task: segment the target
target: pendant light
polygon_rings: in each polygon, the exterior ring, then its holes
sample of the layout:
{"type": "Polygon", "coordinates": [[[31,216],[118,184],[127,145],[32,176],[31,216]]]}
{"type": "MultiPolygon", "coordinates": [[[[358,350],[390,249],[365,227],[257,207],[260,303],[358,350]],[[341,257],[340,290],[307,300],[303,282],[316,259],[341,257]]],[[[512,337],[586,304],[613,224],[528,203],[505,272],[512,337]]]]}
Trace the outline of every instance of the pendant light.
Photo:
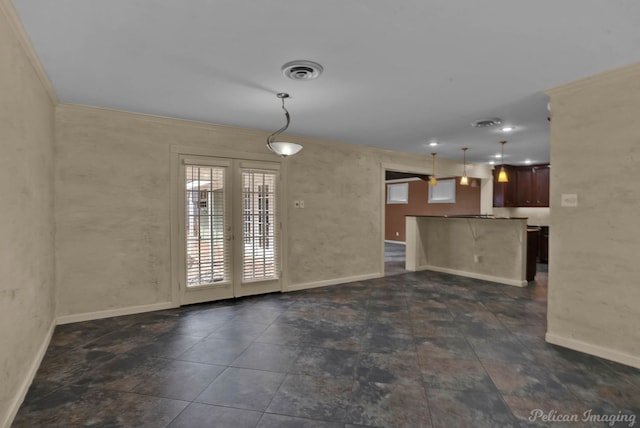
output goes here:
{"type": "Polygon", "coordinates": [[[469,148],[466,147],[462,148],[464,158],[463,163],[463,174],[460,180],[460,185],[467,186],[469,185],[469,182],[468,177],[466,171],[466,152],[469,148]]]}
{"type": "Polygon", "coordinates": [[[436,185],[437,187],[437,180],[435,176],[435,159],[436,153],[431,153],[432,157],[432,175],[430,179],[430,185],[435,187],[436,185]]]}
{"type": "Polygon", "coordinates": [[[509,182],[507,174],[504,168],[504,153],[503,155],[504,148],[504,144],[506,144],[506,141],[500,141],[501,147],[501,168],[498,175],[498,182],[505,183],[509,182]]]}
{"type": "Polygon", "coordinates": [[[267,138],[267,147],[274,153],[280,156],[285,157],[298,153],[303,147],[296,143],[281,141],[274,141],[274,138],[279,134],[287,130],[290,124],[290,116],[288,111],[285,107],[285,99],[290,97],[288,93],[278,93],[277,96],[282,102],[282,108],[285,113],[286,123],[284,126],[273,133],[267,138]]]}

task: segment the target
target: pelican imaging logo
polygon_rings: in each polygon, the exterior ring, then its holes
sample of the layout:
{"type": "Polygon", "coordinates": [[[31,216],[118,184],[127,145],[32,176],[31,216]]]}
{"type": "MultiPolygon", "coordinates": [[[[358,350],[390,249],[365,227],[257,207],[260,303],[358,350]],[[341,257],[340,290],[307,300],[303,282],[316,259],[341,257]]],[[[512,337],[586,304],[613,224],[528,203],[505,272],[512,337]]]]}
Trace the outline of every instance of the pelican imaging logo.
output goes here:
{"type": "Polygon", "coordinates": [[[528,419],[532,422],[538,421],[547,422],[599,422],[608,424],[610,426],[614,426],[615,424],[622,423],[630,427],[634,426],[636,422],[636,415],[631,413],[623,413],[620,411],[614,414],[599,414],[594,412],[593,409],[589,409],[580,414],[576,413],[561,413],[554,409],[547,411],[539,409],[532,410],[528,419]]]}

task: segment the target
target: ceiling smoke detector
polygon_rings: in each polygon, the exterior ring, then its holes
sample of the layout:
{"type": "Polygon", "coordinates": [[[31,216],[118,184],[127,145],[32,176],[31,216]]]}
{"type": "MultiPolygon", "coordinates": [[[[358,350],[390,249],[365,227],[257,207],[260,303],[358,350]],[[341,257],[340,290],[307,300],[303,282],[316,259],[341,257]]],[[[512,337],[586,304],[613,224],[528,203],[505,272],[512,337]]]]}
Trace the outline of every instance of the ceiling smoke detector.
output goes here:
{"type": "Polygon", "coordinates": [[[496,126],[501,124],[502,120],[498,118],[490,118],[486,119],[481,119],[474,122],[471,125],[478,128],[483,128],[496,126]]]}
{"type": "Polygon", "coordinates": [[[304,60],[297,60],[286,63],[282,67],[282,71],[283,75],[293,80],[304,81],[316,79],[323,71],[323,67],[316,62],[304,60]]]}

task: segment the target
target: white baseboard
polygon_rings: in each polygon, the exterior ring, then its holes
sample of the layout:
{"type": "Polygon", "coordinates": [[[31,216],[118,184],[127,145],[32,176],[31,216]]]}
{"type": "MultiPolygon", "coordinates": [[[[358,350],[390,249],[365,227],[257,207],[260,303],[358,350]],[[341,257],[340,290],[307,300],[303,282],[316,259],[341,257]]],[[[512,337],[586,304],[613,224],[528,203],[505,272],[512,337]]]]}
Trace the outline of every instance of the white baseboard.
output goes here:
{"type": "Polygon", "coordinates": [[[383,241],[386,243],[397,244],[406,245],[406,242],[404,241],[385,240],[383,241]]]}
{"type": "Polygon", "coordinates": [[[315,288],[347,283],[366,280],[384,277],[384,274],[378,273],[373,273],[375,274],[370,274],[355,276],[346,277],[328,280],[319,281],[290,285],[283,290],[285,292],[296,291],[315,288]]]}
{"type": "Polygon", "coordinates": [[[70,315],[59,316],[56,321],[58,325],[93,320],[118,316],[135,314],[154,311],[174,308],[178,306],[171,302],[163,302],[154,304],[135,306],[92,312],[70,315]]]}
{"type": "Polygon", "coordinates": [[[640,368],[640,357],[632,355],[609,348],[607,348],[570,338],[569,338],[548,332],[545,335],[545,340],[549,343],[589,354],[636,368],[640,368]]]}
{"type": "Polygon", "coordinates": [[[473,272],[459,270],[428,265],[420,266],[416,270],[428,270],[445,273],[493,282],[514,286],[521,287],[526,287],[529,283],[525,280],[520,280],[477,273],[473,272]]]}
{"type": "Polygon", "coordinates": [[[8,412],[5,419],[0,426],[7,428],[10,426],[18,412],[23,402],[44,357],[51,340],[56,324],[56,320],[53,319],[44,339],[41,344],[32,361],[28,371],[18,391],[9,407],[8,412]]]}

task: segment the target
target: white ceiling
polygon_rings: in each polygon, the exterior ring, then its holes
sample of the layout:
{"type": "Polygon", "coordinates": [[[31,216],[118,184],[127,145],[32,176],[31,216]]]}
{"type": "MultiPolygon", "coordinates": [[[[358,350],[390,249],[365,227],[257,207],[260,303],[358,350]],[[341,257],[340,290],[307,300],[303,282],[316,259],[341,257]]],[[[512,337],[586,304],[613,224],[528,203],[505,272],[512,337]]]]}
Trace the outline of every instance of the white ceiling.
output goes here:
{"type": "Polygon", "coordinates": [[[640,61],[640,0],[392,0],[102,0],[12,0],[61,101],[274,131],[285,123],[276,92],[289,92],[292,98],[287,102],[293,120],[289,132],[422,154],[434,151],[440,156],[460,159],[462,146],[469,146],[468,160],[487,163],[499,150],[498,140],[507,139],[504,163],[544,162],[549,160],[549,125],[545,89],[617,67],[640,61]],[[320,62],[326,70],[318,80],[297,83],[282,76],[280,69],[284,63],[300,58],[320,62]],[[476,119],[498,116],[518,129],[507,136],[494,129],[476,129],[469,124],[476,119]],[[434,149],[426,144],[434,138],[442,143],[434,149]]]}

